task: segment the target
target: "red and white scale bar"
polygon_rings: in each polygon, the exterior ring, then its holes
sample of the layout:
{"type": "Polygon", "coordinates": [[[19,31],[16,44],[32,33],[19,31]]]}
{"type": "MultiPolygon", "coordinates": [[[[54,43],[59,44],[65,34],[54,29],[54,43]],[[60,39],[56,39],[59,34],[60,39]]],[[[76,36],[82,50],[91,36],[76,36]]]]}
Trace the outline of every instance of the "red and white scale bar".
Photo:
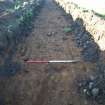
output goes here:
{"type": "Polygon", "coordinates": [[[28,63],[40,63],[38,64],[43,63],[73,63],[80,62],[80,60],[48,60],[50,61],[44,60],[29,60],[25,62],[28,63]]]}

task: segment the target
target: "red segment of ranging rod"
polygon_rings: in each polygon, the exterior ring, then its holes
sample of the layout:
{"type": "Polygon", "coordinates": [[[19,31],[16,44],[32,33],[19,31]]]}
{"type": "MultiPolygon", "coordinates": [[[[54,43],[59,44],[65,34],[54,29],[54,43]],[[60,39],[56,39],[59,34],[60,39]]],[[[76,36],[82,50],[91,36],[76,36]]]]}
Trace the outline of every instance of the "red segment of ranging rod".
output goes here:
{"type": "Polygon", "coordinates": [[[45,61],[37,60],[29,60],[25,62],[30,63],[49,63],[49,61],[45,61]]]}

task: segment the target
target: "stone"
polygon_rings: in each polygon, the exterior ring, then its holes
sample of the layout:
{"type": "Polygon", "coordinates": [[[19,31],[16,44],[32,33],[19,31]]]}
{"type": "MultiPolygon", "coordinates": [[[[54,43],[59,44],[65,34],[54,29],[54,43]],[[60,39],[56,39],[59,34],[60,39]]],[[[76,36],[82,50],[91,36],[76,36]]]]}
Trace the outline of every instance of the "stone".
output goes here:
{"type": "Polygon", "coordinates": [[[47,36],[52,36],[52,34],[53,33],[49,32],[48,31],[47,36]]]}
{"type": "Polygon", "coordinates": [[[90,78],[91,81],[95,80],[97,78],[95,76],[91,75],[90,78]]]}
{"type": "Polygon", "coordinates": [[[93,88],[91,91],[91,92],[94,97],[98,96],[99,92],[99,88],[93,88]]]}
{"type": "Polygon", "coordinates": [[[90,42],[87,44],[86,45],[82,52],[83,59],[86,61],[95,62],[99,60],[100,52],[100,51],[97,45],[93,42],[90,42]]]}
{"type": "Polygon", "coordinates": [[[83,89],[83,92],[86,93],[87,91],[87,89],[83,89]]]}
{"type": "Polygon", "coordinates": [[[67,37],[63,37],[62,40],[64,40],[64,41],[68,39],[67,37]]]}
{"type": "Polygon", "coordinates": [[[94,84],[95,83],[91,82],[89,84],[89,89],[92,89],[94,84]]]}
{"type": "Polygon", "coordinates": [[[47,36],[51,36],[56,34],[58,32],[51,31],[53,32],[49,32],[48,31],[47,36]]]}

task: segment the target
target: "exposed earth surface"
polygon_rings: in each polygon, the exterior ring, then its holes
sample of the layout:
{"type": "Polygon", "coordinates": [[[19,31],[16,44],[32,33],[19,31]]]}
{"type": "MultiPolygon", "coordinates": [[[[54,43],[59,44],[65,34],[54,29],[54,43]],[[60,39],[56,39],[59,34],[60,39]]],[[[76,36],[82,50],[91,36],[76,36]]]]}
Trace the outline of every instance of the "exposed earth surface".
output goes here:
{"type": "Polygon", "coordinates": [[[96,69],[97,63],[94,61],[98,61],[100,52],[96,44],[91,41],[90,40],[90,36],[86,35],[90,33],[86,32],[82,40],[79,36],[80,34],[77,36],[78,32],[81,31],[83,35],[82,31],[86,30],[84,28],[81,30],[76,22],[74,22],[71,16],[67,16],[65,12],[59,7],[57,5],[53,0],[45,0],[45,1],[41,10],[37,17],[33,23],[34,27],[32,31],[25,41],[25,46],[26,48],[24,53],[23,54],[17,53],[17,57],[22,63],[22,69],[24,70],[20,70],[15,76],[3,79],[1,78],[0,84],[2,84],[2,88],[1,86],[0,90],[1,95],[0,99],[5,101],[5,105],[97,105],[102,102],[96,102],[96,99],[100,99],[101,89],[98,87],[100,83],[103,84],[102,82],[97,83],[97,85],[93,85],[96,84],[92,81],[96,81],[98,77],[94,75],[94,70],[96,69]],[[23,61],[27,59],[44,60],[74,60],[78,59],[81,61],[74,63],[60,63],[38,64],[28,64],[23,61]],[[87,44],[83,44],[83,43],[88,40],[89,40],[87,44]],[[89,81],[83,81],[88,78],[89,81]],[[89,97],[91,97],[90,99],[89,101],[89,97]],[[76,30],[73,29],[76,28],[76,30]]]}

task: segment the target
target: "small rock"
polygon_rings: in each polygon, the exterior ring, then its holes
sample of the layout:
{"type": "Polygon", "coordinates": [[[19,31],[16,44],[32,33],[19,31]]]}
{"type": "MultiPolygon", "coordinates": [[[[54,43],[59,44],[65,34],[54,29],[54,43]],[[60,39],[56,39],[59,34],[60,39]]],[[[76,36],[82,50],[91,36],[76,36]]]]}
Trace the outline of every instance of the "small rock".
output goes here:
{"type": "Polygon", "coordinates": [[[46,36],[52,36],[52,33],[50,32],[46,34],[48,35],[46,36]]]}
{"type": "Polygon", "coordinates": [[[56,34],[56,32],[48,32],[47,36],[51,36],[56,34]]]}
{"type": "Polygon", "coordinates": [[[65,40],[69,39],[66,37],[61,38],[64,40],[65,40]]]}
{"type": "Polygon", "coordinates": [[[91,82],[89,84],[89,89],[92,89],[94,84],[95,83],[91,82]]]}
{"type": "Polygon", "coordinates": [[[91,81],[95,80],[97,78],[95,76],[91,75],[90,78],[91,81]]]}
{"type": "Polygon", "coordinates": [[[52,32],[52,35],[56,34],[54,33],[56,32],[52,32]]]}
{"type": "Polygon", "coordinates": [[[93,96],[96,97],[99,93],[99,88],[93,88],[92,91],[91,91],[93,96]]]}
{"type": "Polygon", "coordinates": [[[83,89],[83,92],[86,93],[87,91],[87,89],[83,89]]]}
{"type": "Polygon", "coordinates": [[[86,93],[87,96],[90,96],[90,92],[88,90],[86,93]]]}

